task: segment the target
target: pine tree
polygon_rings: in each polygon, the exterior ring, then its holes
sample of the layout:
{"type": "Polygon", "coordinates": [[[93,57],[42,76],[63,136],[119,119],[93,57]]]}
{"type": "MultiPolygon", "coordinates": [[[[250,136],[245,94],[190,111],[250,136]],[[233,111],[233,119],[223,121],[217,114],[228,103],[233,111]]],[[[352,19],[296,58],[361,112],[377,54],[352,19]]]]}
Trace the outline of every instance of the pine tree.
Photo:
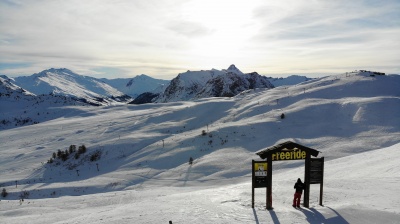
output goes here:
{"type": "Polygon", "coordinates": [[[87,150],[85,145],[80,146],[82,147],[83,153],[86,153],[87,150]]]}
{"type": "Polygon", "coordinates": [[[62,152],[60,157],[62,161],[66,161],[68,159],[68,155],[64,152],[62,152]]]}
{"type": "Polygon", "coordinates": [[[70,145],[69,149],[69,153],[71,154],[75,152],[76,150],[76,145],[70,145]]]}
{"type": "Polygon", "coordinates": [[[86,152],[86,148],[85,145],[81,145],[83,146],[79,146],[78,151],[79,154],[82,154],[86,152]]]}
{"type": "Polygon", "coordinates": [[[5,188],[3,188],[1,195],[2,197],[6,197],[8,194],[5,188]]]}

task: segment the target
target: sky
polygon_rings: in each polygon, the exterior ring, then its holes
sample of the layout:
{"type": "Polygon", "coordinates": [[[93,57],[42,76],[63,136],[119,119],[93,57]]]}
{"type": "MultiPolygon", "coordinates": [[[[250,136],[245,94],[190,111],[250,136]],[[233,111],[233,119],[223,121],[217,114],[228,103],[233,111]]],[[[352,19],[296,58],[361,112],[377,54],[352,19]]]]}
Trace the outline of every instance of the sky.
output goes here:
{"type": "Polygon", "coordinates": [[[400,74],[400,0],[339,0],[335,1],[317,0],[136,0],[35,0],[0,0],[0,74],[11,76],[29,75],[51,68],[67,68],[79,74],[102,78],[127,78],[142,74],[163,79],[171,79],[188,70],[226,69],[233,63],[243,72],[257,72],[262,75],[281,77],[294,74],[302,74],[311,77],[342,73],[360,69],[400,74]]]}

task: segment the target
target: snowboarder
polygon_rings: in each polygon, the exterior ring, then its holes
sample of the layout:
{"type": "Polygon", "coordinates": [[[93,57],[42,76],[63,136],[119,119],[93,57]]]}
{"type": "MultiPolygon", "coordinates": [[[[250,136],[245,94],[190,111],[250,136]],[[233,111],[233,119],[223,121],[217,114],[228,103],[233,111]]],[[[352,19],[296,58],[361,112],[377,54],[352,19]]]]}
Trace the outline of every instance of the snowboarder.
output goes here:
{"type": "Polygon", "coordinates": [[[303,190],[305,186],[302,182],[300,178],[299,177],[297,181],[294,186],[294,187],[296,190],[295,194],[294,195],[293,203],[293,207],[300,207],[300,202],[303,190]]]}

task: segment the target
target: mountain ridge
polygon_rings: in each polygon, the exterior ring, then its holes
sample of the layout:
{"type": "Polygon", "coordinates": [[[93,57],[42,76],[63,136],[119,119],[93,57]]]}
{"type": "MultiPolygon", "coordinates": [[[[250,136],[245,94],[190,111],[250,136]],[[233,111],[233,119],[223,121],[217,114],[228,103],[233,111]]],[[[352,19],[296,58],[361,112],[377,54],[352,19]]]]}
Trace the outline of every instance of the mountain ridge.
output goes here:
{"type": "Polygon", "coordinates": [[[170,82],[169,80],[156,79],[144,74],[136,76],[132,78],[127,78],[105,79],[106,78],[99,79],[117,89],[125,94],[135,98],[139,95],[145,92],[158,93],[162,92],[170,82]]]}
{"type": "Polygon", "coordinates": [[[102,105],[109,105],[107,104],[119,101],[115,99],[121,99],[122,101],[129,100],[125,94],[110,86],[90,76],[83,76],[75,73],[68,69],[64,68],[59,69],[51,68],[38,73],[36,73],[30,76],[26,76],[16,77],[12,79],[15,84],[37,95],[48,94],[60,95],[78,98],[79,99],[84,99],[89,102],[102,105]]]}
{"type": "Polygon", "coordinates": [[[178,101],[184,101],[209,97],[231,97],[236,95],[245,90],[256,88],[273,88],[274,86],[269,82],[265,76],[262,76],[255,72],[249,73],[243,73],[233,64],[226,69],[218,70],[214,69],[197,71],[188,71],[184,73],[181,73],[175,78],[171,82],[164,92],[153,98],[150,102],[162,103],[178,101]]]}

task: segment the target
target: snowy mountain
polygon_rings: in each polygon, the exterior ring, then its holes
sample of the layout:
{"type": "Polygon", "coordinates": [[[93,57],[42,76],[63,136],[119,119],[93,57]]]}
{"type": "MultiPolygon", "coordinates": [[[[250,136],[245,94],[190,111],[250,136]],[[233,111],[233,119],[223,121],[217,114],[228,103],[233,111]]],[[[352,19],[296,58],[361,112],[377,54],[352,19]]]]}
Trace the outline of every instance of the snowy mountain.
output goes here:
{"type": "Polygon", "coordinates": [[[5,76],[0,76],[0,130],[35,124],[57,118],[63,115],[66,111],[53,110],[56,107],[61,107],[65,108],[69,106],[81,106],[88,105],[88,103],[76,98],[52,94],[44,95],[46,94],[36,95],[25,90],[20,87],[15,85],[12,80],[5,76]]]}
{"type": "Polygon", "coordinates": [[[126,102],[132,99],[123,93],[107,84],[97,79],[92,77],[79,75],[65,68],[57,69],[52,68],[29,76],[24,76],[13,78],[15,84],[37,95],[44,94],[50,94],[68,96],[86,100],[88,102],[101,105],[107,105],[114,102],[126,102]]]}
{"type": "Polygon", "coordinates": [[[268,81],[266,77],[262,76],[255,72],[246,74],[242,73],[235,65],[231,65],[228,69],[219,71],[215,69],[198,71],[188,71],[184,73],[180,73],[177,77],[173,79],[168,87],[157,97],[152,100],[154,102],[169,102],[182,101],[210,97],[229,97],[234,96],[243,91],[256,88],[273,88],[273,85],[268,81]]]}
{"type": "Polygon", "coordinates": [[[9,98],[19,98],[23,96],[33,96],[35,95],[14,84],[12,80],[6,76],[5,75],[1,75],[0,78],[0,96],[4,97],[6,96],[9,98]]]}
{"type": "MultiPolygon", "coordinates": [[[[397,195],[400,178],[400,88],[400,75],[377,76],[364,72],[357,72],[310,80],[293,86],[278,87],[273,89],[254,89],[245,91],[231,98],[207,98],[201,100],[139,105],[117,105],[105,107],[54,107],[51,112],[57,112],[59,117],[34,125],[0,131],[0,173],[0,189],[5,189],[7,196],[0,198],[0,221],[7,223],[167,223],[226,223],[397,223],[400,218],[400,199],[397,195]],[[296,179],[304,177],[304,161],[274,161],[273,166],[272,198],[274,210],[265,211],[265,188],[255,190],[255,208],[251,209],[251,160],[261,160],[254,152],[288,140],[316,149],[325,159],[324,190],[323,206],[319,206],[319,185],[310,185],[310,208],[293,209],[291,205],[293,198],[293,186],[296,179]],[[77,156],[74,151],[64,160],[56,156],[52,163],[47,163],[55,152],[68,150],[73,145],[86,145],[87,152],[77,156]],[[193,164],[188,165],[189,157],[195,158],[193,164]],[[279,118],[282,113],[286,115],[284,119],[279,118]]],[[[2,100],[0,108],[9,108],[9,102],[2,100]]],[[[47,113],[47,107],[38,113],[47,113]]]]}
{"type": "Polygon", "coordinates": [[[142,74],[130,79],[121,79],[123,78],[115,79],[100,79],[104,82],[111,86],[127,95],[132,96],[130,97],[135,98],[139,95],[145,92],[150,92],[154,94],[163,92],[170,81],[169,80],[155,79],[146,75],[142,74]]]}
{"type": "Polygon", "coordinates": [[[201,91],[197,93],[196,98],[215,97],[231,97],[236,95],[242,92],[250,89],[261,88],[275,88],[264,76],[260,76],[259,74],[255,72],[246,74],[240,74],[232,72],[228,72],[224,75],[221,75],[208,81],[207,82],[201,91]]]}
{"type": "Polygon", "coordinates": [[[292,75],[285,78],[278,78],[268,77],[268,79],[272,85],[273,84],[276,87],[281,86],[294,85],[307,81],[312,80],[312,78],[309,78],[305,76],[292,75]]]}

